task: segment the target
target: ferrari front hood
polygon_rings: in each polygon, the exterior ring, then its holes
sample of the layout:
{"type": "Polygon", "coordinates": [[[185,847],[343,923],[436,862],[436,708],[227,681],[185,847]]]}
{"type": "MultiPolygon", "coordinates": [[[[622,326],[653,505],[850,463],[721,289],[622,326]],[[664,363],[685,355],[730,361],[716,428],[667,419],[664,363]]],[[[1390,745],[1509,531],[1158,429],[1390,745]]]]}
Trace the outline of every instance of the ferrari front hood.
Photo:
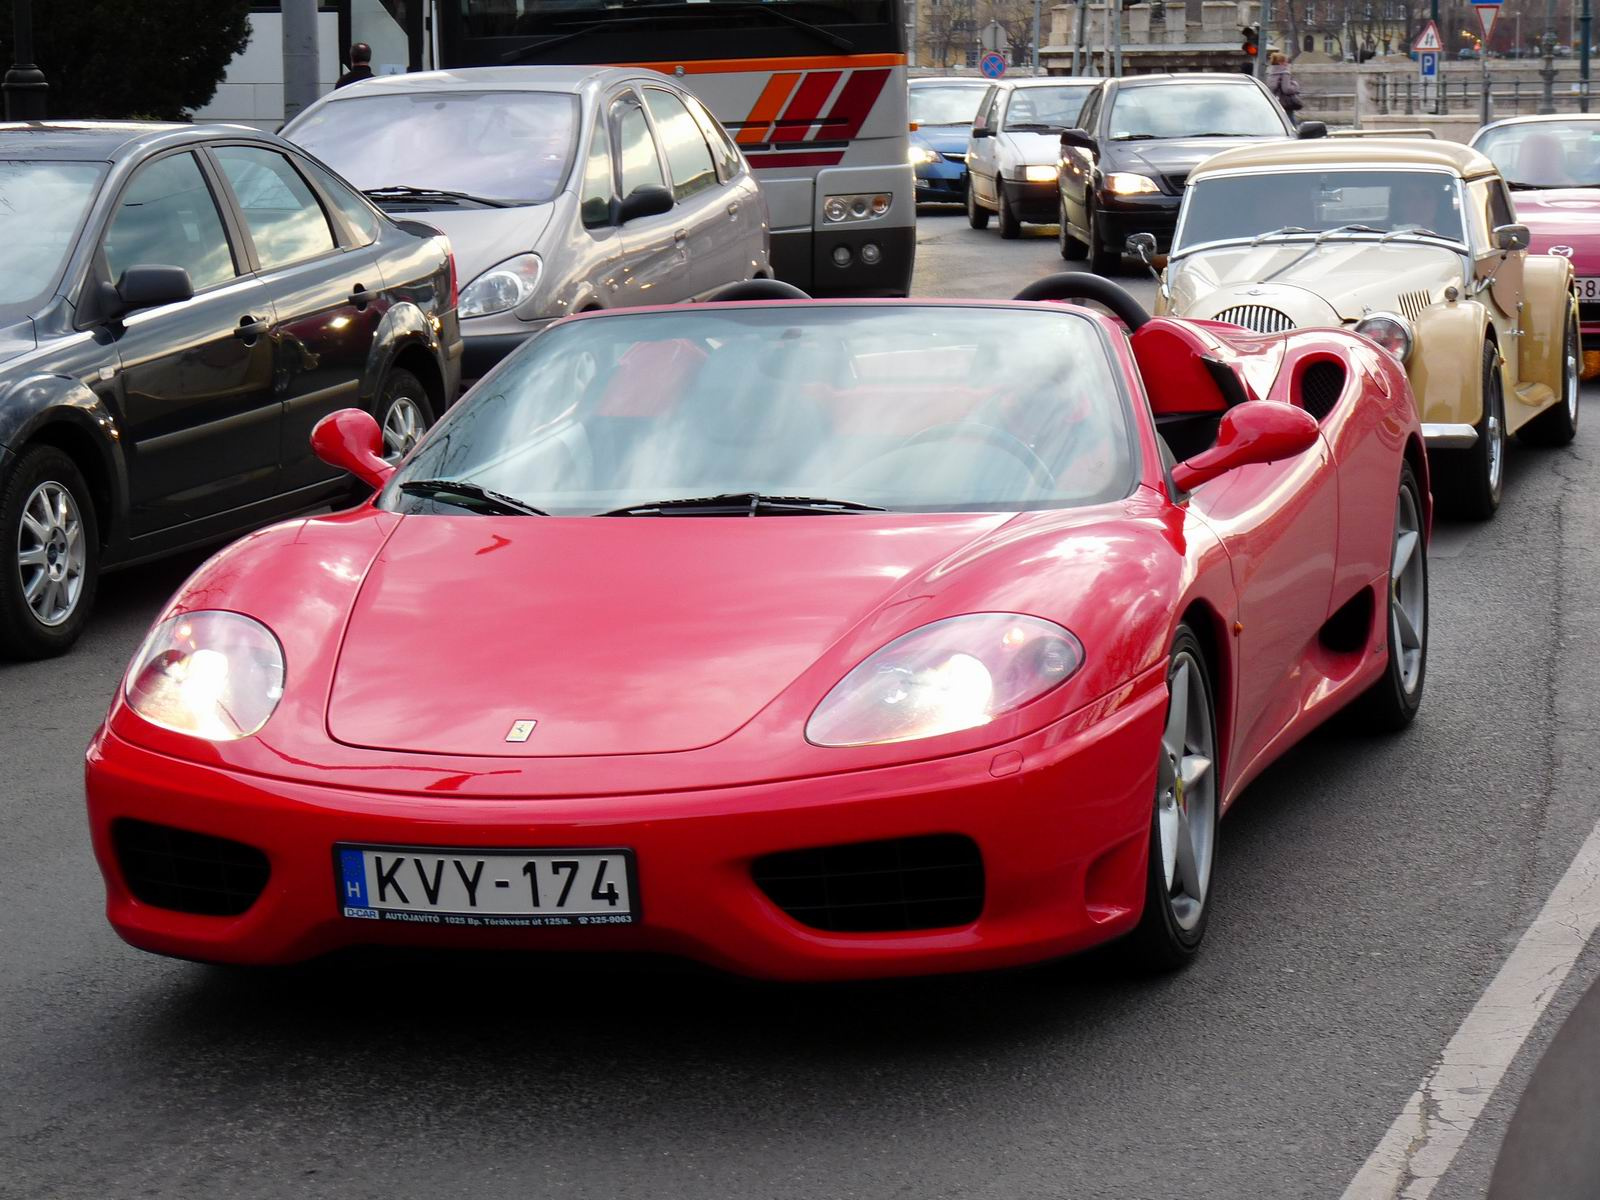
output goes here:
{"type": "Polygon", "coordinates": [[[1009,520],[1009,513],[946,515],[883,514],[804,517],[521,518],[414,516],[404,518],[366,574],[344,635],[327,718],[330,736],[348,745],[403,752],[528,757],[661,753],[702,748],[733,734],[902,586],[1009,520]],[[513,740],[517,722],[535,722],[524,740],[513,740]]]}

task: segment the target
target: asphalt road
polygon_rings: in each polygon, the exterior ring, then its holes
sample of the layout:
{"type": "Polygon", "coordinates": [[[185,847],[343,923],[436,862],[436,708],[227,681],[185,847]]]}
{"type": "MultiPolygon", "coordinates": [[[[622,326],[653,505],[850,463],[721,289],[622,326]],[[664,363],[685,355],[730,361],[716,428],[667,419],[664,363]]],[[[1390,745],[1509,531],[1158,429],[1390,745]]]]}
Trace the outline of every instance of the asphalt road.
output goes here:
{"type": "MultiPolygon", "coordinates": [[[[197,557],[108,578],[88,637],[64,660],[0,669],[0,1197],[548,1197],[1293,1197],[1339,1196],[1496,973],[1600,815],[1589,774],[1600,668],[1599,406],[1591,392],[1577,446],[1553,453],[1512,448],[1505,505],[1494,523],[1435,531],[1431,664],[1423,712],[1412,731],[1389,740],[1320,733],[1253,785],[1222,829],[1212,925],[1202,960],[1179,977],[1131,979],[1103,954],[1024,973],[862,986],[776,987],[642,965],[537,960],[355,959],[282,972],[225,971],[156,958],[122,946],[105,924],[81,806],[80,753],[146,623],[197,557]]],[[[951,214],[924,220],[917,285],[924,294],[1004,295],[1061,265],[1048,230],[1009,244],[951,214]]],[[[1434,1195],[1482,1196],[1513,1102],[1557,1024],[1600,970],[1593,948],[1583,954],[1434,1195]]]]}

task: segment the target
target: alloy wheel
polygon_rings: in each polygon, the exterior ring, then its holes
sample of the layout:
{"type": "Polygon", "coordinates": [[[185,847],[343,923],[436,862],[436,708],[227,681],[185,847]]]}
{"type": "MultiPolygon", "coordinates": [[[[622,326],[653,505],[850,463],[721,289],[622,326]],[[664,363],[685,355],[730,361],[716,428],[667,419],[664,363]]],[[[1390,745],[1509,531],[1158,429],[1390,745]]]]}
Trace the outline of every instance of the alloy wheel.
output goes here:
{"type": "Polygon", "coordinates": [[[1394,544],[1391,566],[1390,612],[1392,629],[1392,643],[1398,656],[1398,673],[1401,687],[1408,696],[1415,692],[1420,680],[1425,650],[1426,610],[1427,599],[1425,567],[1422,549],[1422,524],[1416,498],[1410,488],[1402,488],[1397,509],[1394,544]]]}
{"type": "Polygon", "coordinates": [[[1162,870],[1169,904],[1176,925],[1185,932],[1196,927],[1204,912],[1214,853],[1217,802],[1214,729],[1201,666],[1187,650],[1181,650],[1174,658],[1169,682],[1170,698],[1158,769],[1157,819],[1162,870]]]}
{"type": "Polygon", "coordinates": [[[1505,444],[1502,416],[1503,403],[1497,367],[1494,386],[1491,393],[1490,408],[1485,421],[1485,435],[1487,439],[1487,479],[1490,492],[1497,496],[1501,490],[1505,444]]]}
{"type": "Polygon", "coordinates": [[[1571,423],[1575,425],[1578,417],[1580,387],[1579,338],[1575,320],[1569,316],[1567,335],[1565,339],[1564,369],[1565,399],[1571,423]]]}
{"type": "Polygon", "coordinates": [[[397,464],[415,445],[425,431],[425,422],[420,409],[413,399],[403,395],[395,398],[387,411],[382,428],[385,461],[397,464]]]}
{"type": "Polygon", "coordinates": [[[24,599],[35,618],[44,626],[56,628],[68,620],[76,609],[83,590],[87,554],[83,524],[76,502],[67,486],[48,479],[35,488],[23,506],[17,541],[17,563],[24,599]]]}

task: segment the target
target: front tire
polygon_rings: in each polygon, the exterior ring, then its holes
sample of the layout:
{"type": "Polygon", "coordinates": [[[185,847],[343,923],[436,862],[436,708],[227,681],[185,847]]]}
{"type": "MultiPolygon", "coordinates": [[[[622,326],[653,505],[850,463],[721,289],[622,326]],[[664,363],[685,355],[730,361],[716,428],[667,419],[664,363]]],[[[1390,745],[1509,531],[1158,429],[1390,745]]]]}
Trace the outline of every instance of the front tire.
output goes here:
{"type": "Polygon", "coordinates": [[[70,457],[54,446],[37,446],[21,455],[8,479],[0,481],[0,658],[39,659],[65,653],[81,635],[93,606],[99,571],[99,531],[89,489],[82,473],[70,457]]]}
{"type": "Polygon", "coordinates": [[[1569,445],[1576,436],[1579,415],[1579,389],[1581,370],[1580,340],[1576,317],[1569,311],[1563,345],[1563,392],[1557,403],[1536,417],[1519,431],[1518,439],[1534,445],[1557,447],[1569,445]]]}
{"type": "Polygon", "coordinates": [[[1104,243],[1102,230],[1095,206],[1091,201],[1087,208],[1086,230],[1088,238],[1087,252],[1091,271],[1099,275],[1109,277],[1118,273],[1121,265],[1121,253],[1120,248],[1109,247],[1104,243]]]}
{"type": "Polygon", "coordinates": [[[966,208],[969,225],[973,230],[983,230],[988,227],[990,216],[989,212],[979,204],[970,173],[966,195],[966,208]]]}
{"type": "Polygon", "coordinates": [[[1387,663],[1384,675],[1352,705],[1351,714],[1359,724],[1375,732],[1398,732],[1413,721],[1422,699],[1427,664],[1428,576],[1421,489],[1409,464],[1402,467],[1391,552],[1391,564],[1387,611],[1387,663]]]}
{"type": "Polygon", "coordinates": [[[1197,954],[1208,923],[1212,873],[1217,839],[1220,798],[1214,698],[1206,662],[1200,643],[1188,625],[1179,626],[1169,658],[1167,718],[1158,750],[1157,787],[1151,822],[1144,912],[1126,947],[1134,964],[1145,970],[1170,971],[1187,965],[1197,954]]]}
{"type": "Polygon", "coordinates": [[[1082,261],[1088,253],[1087,247],[1070,234],[1064,198],[1058,196],[1058,215],[1059,225],[1058,246],[1061,257],[1069,261],[1082,261]]]}
{"type": "Polygon", "coordinates": [[[1021,235],[1022,223],[1004,190],[1002,182],[997,179],[998,215],[998,231],[1001,238],[1007,240],[1015,240],[1021,235]]]}
{"type": "Polygon", "coordinates": [[[1498,365],[1498,350],[1494,343],[1486,338],[1482,350],[1482,380],[1483,412],[1477,425],[1477,440],[1470,449],[1448,452],[1438,455],[1442,487],[1436,491],[1453,515],[1469,519],[1486,520],[1494,515],[1502,497],[1506,437],[1502,375],[1498,365]]]}

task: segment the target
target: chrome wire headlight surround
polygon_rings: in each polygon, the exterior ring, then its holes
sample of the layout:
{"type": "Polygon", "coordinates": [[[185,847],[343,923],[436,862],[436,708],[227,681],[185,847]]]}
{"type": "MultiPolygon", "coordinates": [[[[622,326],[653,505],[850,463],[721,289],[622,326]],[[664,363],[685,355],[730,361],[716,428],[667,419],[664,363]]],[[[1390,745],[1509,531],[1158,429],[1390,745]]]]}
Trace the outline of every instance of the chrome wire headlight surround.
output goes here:
{"type": "Polygon", "coordinates": [[[266,724],[284,693],[285,665],[282,648],[272,631],[255,619],[229,611],[200,610],[166,618],[151,631],[133,660],[124,685],[125,702],[146,721],[165,729],[211,741],[228,742],[252,736],[266,724]]]}
{"type": "Polygon", "coordinates": [[[1062,626],[1041,618],[1011,613],[976,613],[941,619],[894,639],[857,665],[830,690],[810,717],[805,730],[807,741],[826,747],[866,746],[910,741],[979,727],[1046,694],[1070,678],[1083,662],[1083,649],[1077,638],[1062,626]]]}
{"type": "Polygon", "coordinates": [[[495,314],[519,307],[535,294],[542,275],[542,261],[537,254],[527,253],[505,260],[480,274],[460,292],[458,314],[462,319],[495,314]]]}
{"type": "Polygon", "coordinates": [[[1355,324],[1354,331],[1371,339],[1402,363],[1408,360],[1413,344],[1413,332],[1410,322],[1399,314],[1383,312],[1366,316],[1355,324]]]}

